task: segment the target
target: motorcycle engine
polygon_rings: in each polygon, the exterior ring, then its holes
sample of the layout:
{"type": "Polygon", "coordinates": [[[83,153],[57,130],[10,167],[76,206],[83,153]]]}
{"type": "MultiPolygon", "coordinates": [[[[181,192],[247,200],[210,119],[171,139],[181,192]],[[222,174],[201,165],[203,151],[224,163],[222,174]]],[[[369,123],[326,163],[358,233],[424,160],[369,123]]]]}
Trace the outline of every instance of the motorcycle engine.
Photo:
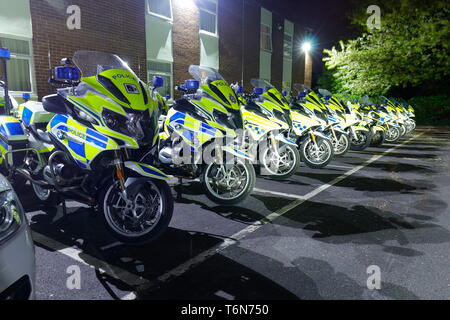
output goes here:
{"type": "Polygon", "coordinates": [[[64,153],[60,151],[55,151],[49,158],[48,165],[44,169],[43,174],[44,178],[47,182],[51,184],[65,187],[74,186],[80,185],[84,177],[85,176],[80,168],[64,153]]]}

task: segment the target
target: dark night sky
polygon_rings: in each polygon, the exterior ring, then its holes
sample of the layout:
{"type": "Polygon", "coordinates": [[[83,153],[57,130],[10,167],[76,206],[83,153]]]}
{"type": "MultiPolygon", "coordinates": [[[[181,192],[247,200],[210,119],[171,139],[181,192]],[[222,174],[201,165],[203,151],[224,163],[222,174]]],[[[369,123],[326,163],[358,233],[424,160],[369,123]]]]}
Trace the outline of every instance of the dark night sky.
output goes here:
{"type": "MultiPolygon", "coordinates": [[[[258,0],[258,2],[271,11],[277,12],[304,27],[311,28],[312,32],[316,39],[314,54],[314,76],[317,77],[321,72],[323,67],[322,54],[324,48],[330,48],[338,43],[339,40],[349,38],[352,33],[348,19],[348,14],[353,8],[351,3],[355,1],[347,0],[258,0]]],[[[301,39],[296,40],[301,41],[301,39]]]]}

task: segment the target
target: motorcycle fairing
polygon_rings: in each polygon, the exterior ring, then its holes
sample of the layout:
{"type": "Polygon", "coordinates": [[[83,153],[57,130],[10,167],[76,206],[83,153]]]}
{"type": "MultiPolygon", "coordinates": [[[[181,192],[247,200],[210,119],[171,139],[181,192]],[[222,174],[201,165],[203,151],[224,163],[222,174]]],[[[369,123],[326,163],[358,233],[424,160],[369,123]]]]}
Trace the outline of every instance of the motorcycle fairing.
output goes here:
{"type": "Polygon", "coordinates": [[[68,115],[56,114],[47,126],[47,131],[51,134],[53,138],[60,142],[67,150],[77,164],[84,169],[90,169],[90,165],[99,154],[108,150],[116,150],[120,148],[118,144],[113,140],[102,134],[76,121],[68,115]]]}
{"type": "Polygon", "coordinates": [[[154,167],[150,165],[138,162],[129,161],[125,162],[124,161],[124,166],[129,169],[130,169],[144,177],[152,178],[162,180],[168,180],[169,176],[166,175],[161,171],[154,167]]]}

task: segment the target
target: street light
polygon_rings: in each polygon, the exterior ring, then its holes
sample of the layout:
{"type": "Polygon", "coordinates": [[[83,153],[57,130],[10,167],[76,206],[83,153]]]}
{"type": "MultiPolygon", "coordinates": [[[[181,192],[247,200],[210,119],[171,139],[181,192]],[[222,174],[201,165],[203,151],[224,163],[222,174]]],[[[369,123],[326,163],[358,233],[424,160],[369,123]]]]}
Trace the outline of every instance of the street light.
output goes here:
{"type": "Polygon", "coordinates": [[[308,53],[311,49],[312,47],[311,42],[307,41],[306,41],[302,44],[302,48],[303,52],[308,53]]]}

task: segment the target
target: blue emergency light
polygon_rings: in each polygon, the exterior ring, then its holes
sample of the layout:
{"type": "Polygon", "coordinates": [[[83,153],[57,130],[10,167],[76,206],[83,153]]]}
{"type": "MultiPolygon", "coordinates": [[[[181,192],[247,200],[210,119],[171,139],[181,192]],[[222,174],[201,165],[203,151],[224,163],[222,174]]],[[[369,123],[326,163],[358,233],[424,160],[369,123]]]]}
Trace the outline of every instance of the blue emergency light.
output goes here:
{"type": "Polygon", "coordinates": [[[11,53],[9,49],[4,48],[0,48],[0,58],[3,59],[10,59],[11,57],[11,53]]]}

